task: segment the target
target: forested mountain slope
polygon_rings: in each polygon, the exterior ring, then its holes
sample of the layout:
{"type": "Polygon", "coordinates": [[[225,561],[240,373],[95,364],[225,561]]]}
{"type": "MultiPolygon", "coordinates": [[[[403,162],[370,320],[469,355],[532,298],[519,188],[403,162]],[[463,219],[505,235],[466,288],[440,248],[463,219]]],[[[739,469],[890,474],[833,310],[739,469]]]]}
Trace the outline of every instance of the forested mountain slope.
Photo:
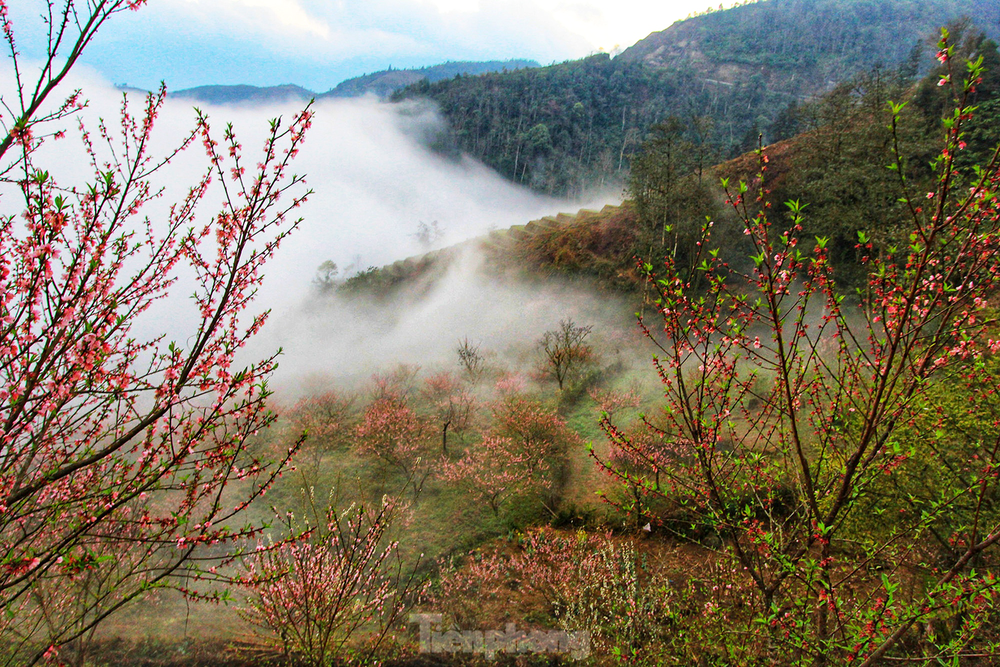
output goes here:
{"type": "Polygon", "coordinates": [[[543,68],[415,84],[396,93],[394,100],[424,96],[437,102],[451,126],[459,148],[510,179],[547,193],[565,195],[624,178],[634,154],[654,124],[675,116],[689,142],[707,157],[724,160],[753,148],[761,132],[766,142],[787,136],[787,110],[861,71],[880,65],[907,79],[928,65],[937,27],[965,16],[975,17],[975,25],[991,36],[999,33],[1000,3],[991,0],[766,0],[693,17],[648,37],[612,60],[606,53],[543,68]]]}

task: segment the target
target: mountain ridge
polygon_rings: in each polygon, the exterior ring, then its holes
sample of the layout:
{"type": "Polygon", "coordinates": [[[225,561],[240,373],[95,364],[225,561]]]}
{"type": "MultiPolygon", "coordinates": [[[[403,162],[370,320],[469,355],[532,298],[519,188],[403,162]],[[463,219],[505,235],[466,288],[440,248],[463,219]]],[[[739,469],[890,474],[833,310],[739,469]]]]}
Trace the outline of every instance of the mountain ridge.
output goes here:
{"type": "Polygon", "coordinates": [[[507,60],[477,61],[449,61],[428,67],[405,69],[388,69],[347,79],[319,97],[355,97],[369,93],[373,93],[382,98],[386,98],[400,88],[425,80],[432,83],[457,76],[474,76],[486,73],[536,68],[540,66],[537,61],[526,59],[511,59],[507,60]]]}
{"type": "Polygon", "coordinates": [[[312,99],[349,98],[372,94],[384,99],[401,88],[423,81],[436,82],[458,76],[474,76],[486,73],[534,68],[541,66],[536,61],[527,59],[511,59],[486,61],[450,61],[420,68],[398,69],[391,68],[347,79],[325,92],[318,93],[294,84],[284,84],[276,86],[256,86],[244,84],[213,84],[184,89],[169,93],[171,97],[213,104],[252,104],[283,103],[291,100],[304,102],[312,99]]]}
{"type": "Polygon", "coordinates": [[[261,87],[242,84],[232,85],[207,85],[170,92],[168,96],[179,99],[187,99],[210,104],[249,104],[282,103],[290,100],[305,101],[314,98],[316,94],[309,90],[293,84],[285,84],[277,86],[261,87]]]}

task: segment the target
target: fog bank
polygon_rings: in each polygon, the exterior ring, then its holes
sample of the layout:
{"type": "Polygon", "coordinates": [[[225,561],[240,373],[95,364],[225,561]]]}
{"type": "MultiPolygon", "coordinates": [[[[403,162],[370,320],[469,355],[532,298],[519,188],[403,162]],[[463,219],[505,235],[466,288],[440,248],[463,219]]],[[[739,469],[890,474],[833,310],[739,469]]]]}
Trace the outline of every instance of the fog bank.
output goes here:
{"type": "MultiPolygon", "coordinates": [[[[259,355],[280,346],[285,349],[279,379],[286,386],[297,376],[317,373],[353,377],[399,361],[419,363],[453,354],[457,338],[467,336],[498,350],[514,339],[533,339],[568,315],[585,321],[588,310],[605,308],[579,292],[553,287],[542,290],[499,285],[477,271],[477,256],[467,255],[430,294],[388,317],[384,307],[334,301],[317,308],[312,283],[318,266],[329,259],[341,268],[341,276],[446,246],[547,215],[621,201],[617,193],[603,193],[588,201],[570,201],[541,196],[511,183],[476,161],[437,154],[429,146],[447,130],[442,120],[428,103],[390,105],[368,99],[326,100],[314,106],[315,120],[293,168],[315,192],[298,212],[304,219],[268,266],[253,312],[270,308],[272,316],[253,352],[259,355]]],[[[255,164],[271,117],[291,118],[296,106],[238,107],[198,105],[211,119],[216,139],[221,142],[224,124],[232,122],[249,164],[255,164]]],[[[190,298],[192,278],[182,274],[169,299],[155,303],[135,332],[146,337],[166,332],[168,339],[186,341],[198,318],[190,298]]],[[[65,140],[49,141],[38,155],[37,166],[51,170],[58,183],[81,186],[93,178],[73,117],[57,123],[68,131],[65,140]]],[[[208,167],[202,148],[196,144],[153,178],[165,195],[145,211],[155,221],[165,219],[170,202],[178,201],[208,167]]],[[[102,117],[114,133],[124,93],[82,69],[66,89],[81,88],[90,105],[78,115],[94,135],[102,117]]],[[[189,101],[170,99],[166,104],[154,130],[154,149],[163,154],[193,128],[196,114],[189,101]]],[[[216,183],[199,209],[202,220],[219,210],[222,197],[216,183]]],[[[141,93],[128,92],[129,103],[137,113],[142,105],[141,93]]],[[[9,99],[13,84],[8,75],[0,75],[2,90],[9,99]]],[[[17,194],[6,187],[3,200],[9,210],[17,200],[17,194]]],[[[101,161],[110,154],[97,142],[101,161]]]]}
{"type": "Polygon", "coordinates": [[[538,362],[537,343],[545,331],[556,329],[561,319],[572,319],[579,325],[593,325],[599,338],[627,332],[634,321],[625,299],[607,295],[599,296],[582,286],[553,281],[523,281],[494,275],[476,247],[470,247],[453,261],[444,274],[429,284],[418,283],[384,298],[370,298],[365,294],[350,296],[332,294],[303,302],[298,309],[285,311],[268,326],[255,344],[263,350],[282,346],[284,353],[274,383],[283,394],[300,395],[301,385],[307,388],[329,383],[356,386],[374,374],[400,364],[459,372],[457,349],[463,338],[480,347],[482,354],[505,367],[531,371],[538,362]]]}

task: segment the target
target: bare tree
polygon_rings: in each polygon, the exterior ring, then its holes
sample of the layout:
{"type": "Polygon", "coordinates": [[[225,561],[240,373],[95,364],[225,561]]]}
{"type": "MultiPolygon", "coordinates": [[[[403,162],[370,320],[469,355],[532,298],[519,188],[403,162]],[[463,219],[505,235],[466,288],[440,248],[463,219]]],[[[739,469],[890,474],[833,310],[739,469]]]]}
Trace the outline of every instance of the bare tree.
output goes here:
{"type": "Polygon", "coordinates": [[[480,344],[473,345],[467,337],[460,341],[457,350],[460,364],[464,370],[466,375],[470,381],[475,382],[481,377],[485,369],[485,361],[484,357],[480,351],[480,344]]]}
{"type": "Polygon", "coordinates": [[[592,331],[592,326],[577,326],[572,319],[565,319],[560,321],[559,329],[545,332],[539,343],[545,357],[547,371],[556,381],[561,391],[564,387],[566,382],[579,366],[583,365],[593,360],[593,348],[585,342],[592,331]]]}

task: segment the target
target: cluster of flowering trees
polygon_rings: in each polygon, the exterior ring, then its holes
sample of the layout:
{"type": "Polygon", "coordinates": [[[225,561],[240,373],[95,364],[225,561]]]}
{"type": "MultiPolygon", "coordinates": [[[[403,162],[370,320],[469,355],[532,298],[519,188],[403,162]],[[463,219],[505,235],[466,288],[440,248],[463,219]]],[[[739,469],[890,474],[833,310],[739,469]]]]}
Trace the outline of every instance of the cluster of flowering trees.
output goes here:
{"type": "Polygon", "coordinates": [[[272,442],[271,451],[281,451],[304,431],[308,436],[295,465],[309,470],[276,483],[275,495],[287,499],[290,484],[307,499],[300,518],[287,514],[284,533],[259,540],[257,550],[242,557],[240,583],[246,594],[240,613],[252,631],[244,646],[260,653],[320,665],[343,659],[360,660],[379,646],[404,607],[419,593],[415,573],[422,557],[413,550],[429,514],[440,513],[442,495],[473,520],[487,519],[486,532],[511,520],[510,511],[513,499],[522,499],[535,509],[546,505],[553,514],[568,448],[578,441],[557,413],[527,393],[519,381],[501,375],[496,388],[478,385],[486,370],[461,380],[451,373],[436,373],[418,381],[416,367],[404,367],[374,377],[367,396],[325,393],[305,398],[284,412],[286,429],[278,428],[262,437],[272,442]],[[318,506],[315,489],[331,484],[342,497],[350,491],[353,504],[344,510],[340,501],[318,506]],[[483,517],[469,511],[468,496],[486,511],[483,517]],[[448,435],[465,446],[461,452],[446,446],[448,435]],[[347,479],[356,476],[356,489],[347,479]]]}
{"type": "MultiPolygon", "coordinates": [[[[760,178],[726,188],[754,252],[746,270],[730,265],[712,248],[709,226],[700,242],[699,271],[708,289],[699,289],[669,260],[657,276],[647,264],[659,317],[642,328],[662,353],[655,362],[667,400],[662,416],[644,419],[644,436],[622,429],[606,418],[603,423],[616,455],[598,462],[610,475],[673,509],[661,514],[663,526],[677,533],[711,537],[735,566],[728,582],[744,594],[742,606],[725,606],[727,635],[710,639],[713,659],[733,664],[765,660],[776,651],[793,664],[873,664],[896,651],[944,660],[992,653],[994,640],[982,628],[990,621],[997,586],[991,553],[1000,538],[1000,514],[996,513],[998,449],[994,429],[986,426],[955,432],[956,418],[934,400],[968,385],[958,421],[995,423],[994,386],[986,392],[998,350],[990,303],[1000,280],[1000,220],[998,155],[980,169],[958,169],[983,59],[959,63],[945,30],[937,57],[946,67],[939,84],[954,92],[954,107],[944,119],[944,147],[934,161],[932,187],[920,189],[912,168],[897,156],[893,165],[910,228],[897,245],[877,245],[862,231],[857,242],[869,280],[856,299],[839,293],[824,239],[800,240],[805,205],[789,201],[787,218],[772,213],[765,187],[768,157],[760,150],[760,178]]],[[[905,105],[892,105],[893,136],[898,138],[905,105]]]]}
{"type": "Polygon", "coordinates": [[[499,516],[503,506],[515,496],[527,493],[541,493],[544,503],[551,499],[552,493],[561,483],[561,468],[565,461],[567,448],[577,442],[577,438],[554,412],[531,399],[519,394],[502,396],[491,405],[492,420],[481,441],[475,447],[467,448],[461,458],[446,460],[442,466],[441,479],[467,489],[478,500],[487,504],[495,516],[499,516]]]}
{"type": "Polygon", "coordinates": [[[462,379],[449,372],[438,372],[416,382],[416,367],[400,367],[395,371],[373,377],[370,397],[365,402],[357,395],[326,393],[304,399],[287,411],[287,423],[292,426],[276,449],[280,451],[305,431],[308,435],[296,464],[302,473],[303,491],[318,485],[322,468],[337,468],[331,457],[342,457],[349,453],[365,461],[365,475],[374,488],[391,493],[405,487],[416,501],[429,480],[459,489],[485,504],[498,519],[511,499],[525,495],[538,497],[543,503],[553,502],[563,481],[566,456],[578,439],[554,410],[526,392],[523,386],[506,375],[500,377],[495,388],[480,384],[482,372],[462,379]]]}
{"type": "Polygon", "coordinates": [[[322,476],[324,459],[329,453],[346,451],[351,443],[350,433],[353,420],[355,397],[330,390],[303,398],[282,412],[286,429],[280,438],[271,438],[271,457],[279,455],[289,444],[298,441],[305,433],[306,437],[299,448],[295,461],[295,470],[304,489],[317,488],[322,476]]]}

